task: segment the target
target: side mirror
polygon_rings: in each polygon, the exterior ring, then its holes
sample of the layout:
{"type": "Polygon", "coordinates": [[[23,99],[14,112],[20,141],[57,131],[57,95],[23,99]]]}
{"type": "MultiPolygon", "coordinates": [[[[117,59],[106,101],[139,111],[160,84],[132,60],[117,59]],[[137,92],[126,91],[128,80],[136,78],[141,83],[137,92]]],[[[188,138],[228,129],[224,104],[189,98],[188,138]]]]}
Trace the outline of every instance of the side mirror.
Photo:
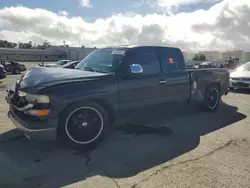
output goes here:
{"type": "Polygon", "coordinates": [[[130,70],[132,74],[138,74],[143,73],[143,69],[141,65],[137,64],[133,64],[131,65],[130,66],[130,70]]]}

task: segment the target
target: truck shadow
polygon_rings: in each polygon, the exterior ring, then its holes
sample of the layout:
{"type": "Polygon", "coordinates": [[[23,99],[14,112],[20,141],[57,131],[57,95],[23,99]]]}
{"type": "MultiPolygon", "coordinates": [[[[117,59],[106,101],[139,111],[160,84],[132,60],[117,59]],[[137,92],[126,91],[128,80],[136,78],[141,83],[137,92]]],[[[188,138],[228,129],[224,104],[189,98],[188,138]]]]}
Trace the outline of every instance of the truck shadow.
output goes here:
{"type": "Polygon", "coordinates": [[[243,114],[237,112],[237,107],[232,106],[222,103],[217,112],[213,113],[204,113],[195,108],[186,108],[174,107],[169,110],[169,106],[153,107],[138,114],[136,116],[114,130],[101,146],[96,146],[84,150],[78,149],[66,148],[62,146],[58,146],[56,142],[36,142],[28,140],[15,129],[0,135],[0,174],[4,174],[0,180],[0,187],[61,187],[84,180],[89,180],[96,176],[100,176],[112,178],[128,178],[139,174],[147,170],[167,162],[170,164],[172,159],[179,157],[196,148],[200,143],[200,137],[242,120],[247,117],[243,114]]]}

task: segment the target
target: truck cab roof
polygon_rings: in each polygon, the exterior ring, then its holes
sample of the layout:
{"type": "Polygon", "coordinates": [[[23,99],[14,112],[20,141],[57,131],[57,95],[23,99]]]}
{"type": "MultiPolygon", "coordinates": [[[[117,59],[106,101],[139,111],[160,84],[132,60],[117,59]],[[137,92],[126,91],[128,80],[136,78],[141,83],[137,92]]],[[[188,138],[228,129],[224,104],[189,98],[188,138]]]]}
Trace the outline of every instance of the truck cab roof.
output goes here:
{"type": "Polygon", "coordinates": [[[123,50],[127,49],[131,49],[142,48],[168,48],[177,49],[181,50],[178,48],[165,46],[157,45],[120,45],[116,46],[110,46],[102,48],[98,48],[101,49],[125,49],[123,50]]]}

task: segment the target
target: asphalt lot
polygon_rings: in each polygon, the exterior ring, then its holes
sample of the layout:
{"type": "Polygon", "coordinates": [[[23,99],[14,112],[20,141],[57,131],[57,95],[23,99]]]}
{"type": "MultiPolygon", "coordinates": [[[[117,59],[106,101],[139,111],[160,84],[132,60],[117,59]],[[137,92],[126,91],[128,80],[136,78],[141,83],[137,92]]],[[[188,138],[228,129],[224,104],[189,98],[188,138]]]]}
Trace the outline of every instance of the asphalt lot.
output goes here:
{"type": "MultiPolygon", "coordinates": [[[[223,100],[217,112],[213,113],[200,112],[195,106],[183,107],[171,107],[171,111],[165,104],[147,109],[128,121],[120,124],[119,128],[113,130],[105,141],[100,146],[86,150],[77,149],[65,147],[53,141],[49,142],[29,141],[21,133],[16,130],[6,115],[8,108],[4,100],[5,88],[0,86],[0,187],[22,187],[26,188],[41,187],[55,187],[117,188],[182,187],[250,187],[250,105],[250,92],[229,93],[223,100]]],[[[8,85],[15,82],[17,76],[9,75],[2,85],[8,85]]]]}

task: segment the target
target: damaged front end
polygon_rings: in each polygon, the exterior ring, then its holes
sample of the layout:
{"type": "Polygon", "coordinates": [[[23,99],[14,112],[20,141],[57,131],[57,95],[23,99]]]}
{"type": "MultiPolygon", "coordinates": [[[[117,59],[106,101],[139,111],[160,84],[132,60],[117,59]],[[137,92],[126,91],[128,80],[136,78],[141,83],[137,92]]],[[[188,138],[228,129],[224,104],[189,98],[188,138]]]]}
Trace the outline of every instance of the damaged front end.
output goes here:
{"type": "Polygon", "coordinates": [[[13,92],[15,91],[9,90],[7,92],[6,99],[7,103],[8,103],[11,105],[18,111],[28,115],[42,117],[40,116],[45,116],[49,115],[50,111],[50,101],[48,96],[44,95],[40,95],[27,93],[19,91],[13,92]]]}
{"type": "Polygon", "coordinates": [[[20,91],[20,86],[18,81],[15,87],[15,91],[11,90],[7,90],[6,101],[9,105],[9,109],[8,116],[12,122],[18,129],[22,131],[27,138],[32,139],[52,140],[56,138],[57,134],[56,128],[58,124],[58,119],[51,116],[51,103],[49,98],[47,95],[43,95],[24,92],[25,91],[20,91]]]}

